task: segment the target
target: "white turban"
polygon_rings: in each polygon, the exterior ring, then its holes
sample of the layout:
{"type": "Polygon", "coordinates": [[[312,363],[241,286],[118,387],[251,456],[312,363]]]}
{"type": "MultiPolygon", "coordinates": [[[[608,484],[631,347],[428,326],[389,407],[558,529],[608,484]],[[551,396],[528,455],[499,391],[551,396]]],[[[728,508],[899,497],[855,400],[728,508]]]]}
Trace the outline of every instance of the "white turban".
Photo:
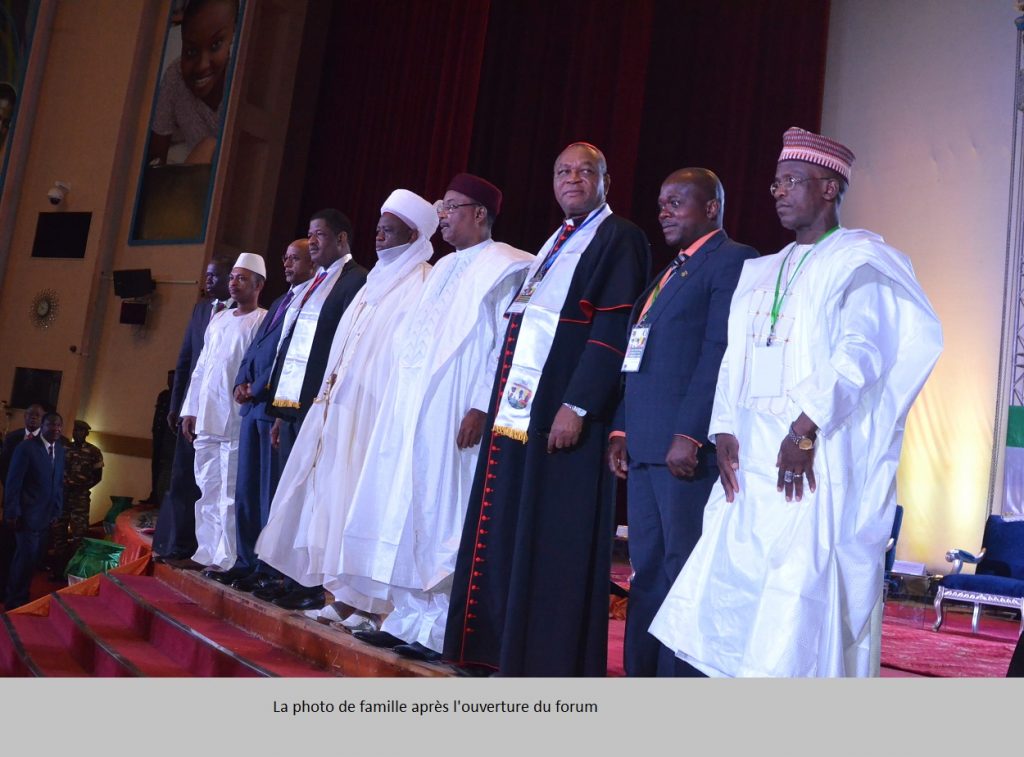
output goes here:
{"type": "Polygon", "coordinates": [[[412,228],[417,230],[421,238],[430,239],[437,229],[439,220],[433,205],[411,191],[403,189],[395,189],[381,207],[381,213],[389,212],[395,215],[412,228]]]}
{"type": "Polygon", "coordinates": [[[430,239],[436,231],[439,220],[433,205],[414,193],[404,189],[395,189],[381,207],[381,213],[391,213],[418,232],[417,238],[411,243],[378,253],[378,261],[368,275],[364,295],[367,302],[373,305],[395,285],[418,266],[429,261],[434,252],[430,239]]]}

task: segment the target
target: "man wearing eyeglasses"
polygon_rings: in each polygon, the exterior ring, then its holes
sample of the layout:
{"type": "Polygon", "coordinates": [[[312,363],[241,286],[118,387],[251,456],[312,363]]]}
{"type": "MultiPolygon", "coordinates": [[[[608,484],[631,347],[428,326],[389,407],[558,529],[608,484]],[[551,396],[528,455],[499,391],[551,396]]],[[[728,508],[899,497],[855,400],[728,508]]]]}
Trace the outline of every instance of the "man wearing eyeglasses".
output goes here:
{"type": "Polygon", "coordinates": [[[795,241],[777,254],[745,263],[730,309],[727,347],[719,376],[708,436],[717,446],[720,477],[705,509],[703,534],[650,627],[652,633],[684,660],[711,676],[876,676],[879,668],[883,558],[895,511],[895,476],[907,413],[942,350],[941,328],[907,258],[871,232],[839,226],[839,207],[849,182],[854,153],[835,140],[793,127],[785,133],[771,192],[781,224],[795,234],[795,241]]]}
{"type": "Polygon", "coordinates": [[[484,444],[470,499],[454,580],[444,656],[458,664],[498,670],[502,675],[542,676],[605,675],[607,668],[607,634],[614,477],[603,463],[610,423],[617,404],[629,314],[648,277],[650,250],[645,234],[632,223],[613,214],[605,198],[611,181],[603,152],[583,142],[568,145],[554,161],[553,190],[565,221],[543,246],[510,308],[502,359],[496,374],[484,444]]]}
{"type": "Polygon", "coordinates": [[[456,251],[441,258],[431,270],[418,302],[395,336],[396,363],[385,388],[360,477],[353,494],[341,544],[341,575],[326,585],[335,597],[361,611],[347,621],[359,640],[428,662],[440,659],[448,613],[448,601],[458,542],[480,447],[494,372],[500,361],[506,310],[533,258],[527,253],[491,239],[492,226],[500,211],[502,192],[483,178],[463,172],[452,179],[443,199],[435,205],[442,236],[456,251]],[[370,598],[387,601],[393,608],[377,629],[370,598]],[[369,625],[357,627],[362,615],[369,625]]]}
{"type": "Polygon", "coordinates": [[[650,624],[701,533],[704,506],[718,475],[715,448],[706,437],[716,383],[725,345],[730,302],[745,260],[758,257],[755,249],[732,241],[722,228],[725,197],[722,185],[715,173],[703,168],[685,168],[672,173],[663,182],[658,200],[658,220],[667,243],[678,253],[664,272],[656,276],[634,306],[631,316],[630,344],[623,362],[624,391],[609,444],[609,465],[614,474],[628,483],[629,558],[634,572],[630,585],[624,648],[625,671],[630,676],[693,675],[693,669],[647,632],[650,624]]]}
{"type": "Polygon", "coordinates": [[[270,431],[275,419],[266,413],[269,396],[270,375],[273,368],[285,313],[290,302],[305,291],[314,271],[307,238],[300,238],[288,245],[282,260],[285,280],[290,289],[272,302],[255,337],[245,352],[233,386],[233,395],[241,416],[238,450],[238,465],[235,492],[235,509],[237,525],[236,544],[237,560],[229,570],[209,573],[210,578],[226,584],[248,577],[257,569],[255,543],[268,518],[270,506],[280,473],[280,466],[277,451],[270,442],[270,431]]]}

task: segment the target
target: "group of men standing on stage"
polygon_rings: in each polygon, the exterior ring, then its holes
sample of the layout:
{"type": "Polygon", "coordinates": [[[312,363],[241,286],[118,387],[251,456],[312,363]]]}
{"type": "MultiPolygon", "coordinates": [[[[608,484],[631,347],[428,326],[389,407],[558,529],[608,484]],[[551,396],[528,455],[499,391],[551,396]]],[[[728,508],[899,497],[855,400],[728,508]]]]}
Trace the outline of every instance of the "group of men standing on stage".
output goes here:
{"type": "Polygon", "coordinates": [[[906,413],[942,349],[939,325],[905,258],[872,233],[839,228],[839,205],[849,182],[853,153],[833,140],[794,128],[787,131],[771,191],[781,223],[797,237],[781,254],[761,258],[723,231],[724,189],[714,173],[701,167],[674,171],[660,187],[658,220],[676,259],[651,280],[649,243],[640,228],[612,212],[607,200],[610,178],[603,152],[586,142],[572,143],[554,161],[553,190],[565,220],[534,256],[491,239],[503,196],[495,185],[470,173],[455,176],[435,205],[401,188],[385,199],[376,231],[377,264],[368,272],[351,261],[352,224],[336,209],[313,214],[307,239],[290,244],[283,262],[290,289],[264,311],[256,305],[265,274],[262,257],[244,252],[230,269],[230,292],[217,291],[225,262],[213,261],[206,286],[216,299],[197,305],[179,359],[170,420],[181,426],[170,490],[161,509],[153,549],[170,564],[203,567],[210,578],[351,631],[358,639],[412,658],[505,675],[605,675],[615,477],[627,481],[631,583],[625,647],[629,675],[866,675],[877,647],[882,557],[895,503],[894,478],[906,413]],[[455,251],[431,266],[431,238],[438,228],[455,251]]]}

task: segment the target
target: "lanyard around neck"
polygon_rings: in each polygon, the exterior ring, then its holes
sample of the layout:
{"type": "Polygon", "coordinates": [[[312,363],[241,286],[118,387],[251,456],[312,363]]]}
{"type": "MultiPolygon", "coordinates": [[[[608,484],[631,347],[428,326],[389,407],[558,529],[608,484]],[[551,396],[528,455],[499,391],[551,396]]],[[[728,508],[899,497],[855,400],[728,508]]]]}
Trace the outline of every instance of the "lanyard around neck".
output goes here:
{"type": "Polygon", "coordinates": [[[767,341],[768,347],[773,343],[777,322],[780,316],[783,303],[808,256],[816,249],[818,245],[839,228],[838,224],[826,232],[805,252],[798,262],[793,274],[787,277],[787,281],[784,290],[781,285],[783,271],[787,268],[790,257],[795,249],[796,243],[792,245],[779,269],[774,292],[773,303],[770,315],[770,331],[767,341]]]}

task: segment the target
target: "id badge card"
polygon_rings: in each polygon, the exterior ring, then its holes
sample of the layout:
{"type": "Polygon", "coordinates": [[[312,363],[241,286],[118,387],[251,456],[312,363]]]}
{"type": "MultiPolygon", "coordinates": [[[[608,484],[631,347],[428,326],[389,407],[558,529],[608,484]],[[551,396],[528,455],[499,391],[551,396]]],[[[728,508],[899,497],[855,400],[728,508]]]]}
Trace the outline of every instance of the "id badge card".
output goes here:
{"type": "Polygon", "coordinates": [[[539,282],[535,280],[530,280],[525,283],[513,301],[506,310],[506,315],[520,314],[524,312],[526,307],[537,288],[539,282]]]}
{"type": "Polygon", "coordinates": [[[640,367],[643,355],[647,344],[650,326],[642,325],[635,325],[631,331],[621,371],[625,373],[638,372],[640,367]]]}
{"type": "Polygon", "coordinates": [[[749,395],[754,398],[773,398],[780,397],[782,393],[784,362],[784,350],[782,342],[777,342],[770,346],[759,344],[754,346],[752,358],[749,395]]]}

